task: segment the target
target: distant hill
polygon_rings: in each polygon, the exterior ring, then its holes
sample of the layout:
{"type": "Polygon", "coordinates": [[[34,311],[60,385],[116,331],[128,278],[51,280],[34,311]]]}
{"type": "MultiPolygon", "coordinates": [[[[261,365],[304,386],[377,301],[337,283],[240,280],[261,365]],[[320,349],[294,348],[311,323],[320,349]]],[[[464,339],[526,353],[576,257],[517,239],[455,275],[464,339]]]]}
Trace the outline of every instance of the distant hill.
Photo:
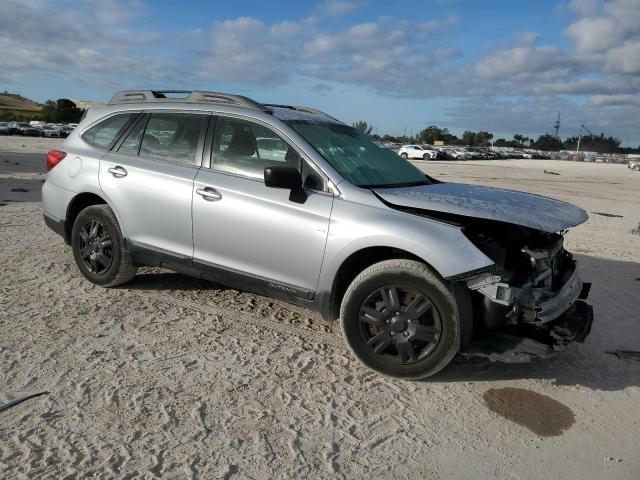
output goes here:
{"type": "Polygon", "coordinates": [[[42,109],[42,105],[27,98],[21,96],[17,94],[0,93],[0,109],[20,110],[29,111],[39,111],[42,109]]]}

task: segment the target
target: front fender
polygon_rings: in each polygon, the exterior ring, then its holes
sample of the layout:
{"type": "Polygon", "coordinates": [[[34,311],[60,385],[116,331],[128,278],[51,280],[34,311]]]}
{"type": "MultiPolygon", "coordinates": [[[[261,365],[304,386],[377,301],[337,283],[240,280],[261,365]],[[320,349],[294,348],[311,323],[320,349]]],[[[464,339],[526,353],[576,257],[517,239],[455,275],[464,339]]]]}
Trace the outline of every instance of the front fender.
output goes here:
{"type": "Polygon", "coordinates": [[[391,209],[383,205],[375,206],[349,202],[338,198],[334,203],[330,224],[326,250],[318,287],[318,292],[330,292],[335,276],[343,262],[349,257],[360,250],[371,247],[390,247],[404,250],[420,258],[445,278],[451,277],[493,265],[493,261],[485,255],[464,235],[459,227],[434,220],[391,209]]]}

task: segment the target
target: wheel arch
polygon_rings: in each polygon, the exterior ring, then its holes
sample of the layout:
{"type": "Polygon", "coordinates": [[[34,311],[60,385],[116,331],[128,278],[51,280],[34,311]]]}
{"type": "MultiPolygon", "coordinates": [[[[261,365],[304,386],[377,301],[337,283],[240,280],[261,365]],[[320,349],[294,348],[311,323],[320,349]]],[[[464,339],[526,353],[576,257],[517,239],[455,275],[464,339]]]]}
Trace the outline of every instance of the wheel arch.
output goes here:
{"type": "Polygon", "coordinates": [[[330,320],[336,320],[339,315],[340,305],[343,297],[348,287],[357,276],[361,272],[368,267],[383,260],[398,259],[404,259],[415,260],[425,264],[435,272],[437,271],[428,262],[414,254],[406,250],[400,248],[380,245],[381,246],[370,246],[362,248],[353,252],[344,259],[336,271],[327,303],[324,307],[322,313],[324,317],[330,320]]]}
{"type": "Polygon", "coordinates": [[[424,264],[436,274],[450,289],[457,303],[461,329],[461,347],[469,345],[473,332],[473,315],[470,294],[466,286],[458,282],[451,282],[442,277],[436,268],[424,259],[406,250],[400,248],[387,246],[370,246],[355,251],[343,260],[336,272],[330,293],[320,300],[322,304],[320,308],[322,316],[327,320],[333,321],[338,319],[342,301],[348,287],[361,272],[373,264],[386,260],[397,259],[414,260],[424,264]]]}
{"type": "Polygon", "coordinates": [[[103,204],[108,204],[108,202],[101,196],[95,193],[89,192],[83,192],[74,196],[68,204],[65,225],[65,234],[64,239],[67,244],[70,244],[71,240],[71,234],[76,218],[81,211],[89,206],[103,204]]]}

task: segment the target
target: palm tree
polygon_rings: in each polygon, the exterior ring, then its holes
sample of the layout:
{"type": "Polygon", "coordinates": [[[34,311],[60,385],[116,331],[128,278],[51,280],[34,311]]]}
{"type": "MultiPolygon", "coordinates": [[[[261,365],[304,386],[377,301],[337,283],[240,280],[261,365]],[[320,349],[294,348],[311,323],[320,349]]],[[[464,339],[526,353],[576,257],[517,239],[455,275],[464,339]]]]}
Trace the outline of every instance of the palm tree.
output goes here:
{"type": "Polygon", "coordinates": [[[351,125],[359,131],[367,135],[370,135],[373,129],[373,125],[369,125],[366,121],[360,121],[362,120],[355,122],[351,125]]]}

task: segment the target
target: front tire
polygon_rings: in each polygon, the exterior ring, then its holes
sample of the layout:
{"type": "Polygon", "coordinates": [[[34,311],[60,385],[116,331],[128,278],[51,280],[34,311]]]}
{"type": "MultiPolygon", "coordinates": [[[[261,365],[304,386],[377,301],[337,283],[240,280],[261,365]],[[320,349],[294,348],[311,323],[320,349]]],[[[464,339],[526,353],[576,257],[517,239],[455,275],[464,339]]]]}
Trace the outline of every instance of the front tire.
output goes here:
{"type": "Polygon", "coordinates": [[[408,157],[407,153],[403,152],[400,156],[405,159],[409,158],[408,157]]]}
{"type": "Polygon", "coordinates": [[[461,330],[457,304],[453,294],[438,275],[421,262],[403,259],[397,259],[379,262],[369,267],[359,274],[349,287],[342,301],[340,316],[344,338],[351,351],[368,367],[384,375],[407,379],[421,379],[432,375],[446,367],[459,350],[461,339],[461,330]]]}
{"type": "Polygon", "coordinates": [[[137,268],[133,265],[117,220],[111,208],[106,204],[90,206],[81,211],[74,222],[71,238],[72,249],[76,263],[80,271],[86,279],[95,284],[105,287],[111,287],[123,284],[131,280],[137,272],[137,268]]]}

